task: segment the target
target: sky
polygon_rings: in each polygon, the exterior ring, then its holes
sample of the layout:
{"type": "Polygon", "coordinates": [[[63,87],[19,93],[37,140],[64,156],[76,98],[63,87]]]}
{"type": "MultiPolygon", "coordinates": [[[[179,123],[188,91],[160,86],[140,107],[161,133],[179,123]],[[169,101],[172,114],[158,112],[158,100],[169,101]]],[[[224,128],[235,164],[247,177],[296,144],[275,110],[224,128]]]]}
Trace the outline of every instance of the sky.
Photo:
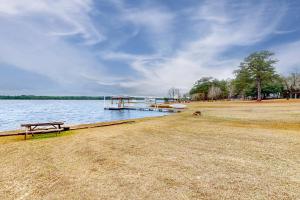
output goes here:
{"type": "Polygon", "coordinates": [[[219,0],[143,0],[4,0],[0,0],[0,95],[91,95],[95,96],[106,95],[161,96],[166,96],[169,88],[173,87],[180,88],[182,92],[188,92],[194,82],[204,76],[210,76],[221,79],[233,78],[233,72],[244,58],[254,51],[269,50],[275,53],[275,58],[280,61],[275,65],[279,74],[286,74],[300,70],[300,0],[250,0],[246,1],[234,0],[223,1],[219,0]]]}

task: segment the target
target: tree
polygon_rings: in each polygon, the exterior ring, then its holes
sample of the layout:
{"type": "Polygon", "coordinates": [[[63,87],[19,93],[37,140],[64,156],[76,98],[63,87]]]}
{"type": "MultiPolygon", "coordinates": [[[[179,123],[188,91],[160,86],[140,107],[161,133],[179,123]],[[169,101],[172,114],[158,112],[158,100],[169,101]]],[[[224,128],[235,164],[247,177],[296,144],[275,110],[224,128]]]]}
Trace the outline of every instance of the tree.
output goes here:
{"type": "Polygon", "coordinates": [[[253,92],[254,85],[247,72],[246,71],[246,70],[239,69],[234,71],[235,75],[235,80],[234,78],[233,83],[235,90],[235,95],[242,95],[240,96],[244,99],[247,96],[251,96],[253,95],[252,90],[253,92]]]}
{"type": "Polygon", "coordinates": [[[208,93],[208,98],[212,99],[210,100],[215,100],[219,98],[221,96],[222,92],[220,88],[216,86],[214,86],[214,85],[210,87],[208,93]]]}
{"type": "Polygon", "coordinates": [[[274,97],[278,98],[283,95],[282,94],[284,90],[284,85],[282,79],[280,77],[276,77],[278,78],[275,78],[271,81],[267,81],[267,82],[263,84],[262,89],[262,93],[264,97],[273,95],[272,96],[274,99],[274,97]]]}
{"type": "Polygon", "coordinates": [[[234,82],[235,84],[234,80],[230,79],[227,79],[226,82],[226,90],[228,91],[227,98],[230,99],[233,97],[234,97],[235,91],[236,90],[235,86],[234,82]]]}
{"type": "MultiPolygon", "coordinates": [[[[284,83],[284,88],[287,92],[287,98],[292,98],[292,96],[293,92],[297,92],[295,91],[300,90],[300,74],[296,72],[297,73],[291,73],[289,76],[285,77],[282,78],[284,83]]],[[[295,98],[297,97],[295,93],[295,98]]]]}
{"type": "Polygon", "coordinates": [[[223,98],[223,99],[228,97],[228,91],[227,82],[224,80],[213,79],[212,77],[203,77],[197,81],[196,82],[193,87],[190,91],[190,94],[194,96],[197,96],[197,99],[202,100],[207,100],[212,97],[209,97],[209,92],[210,88],[215,87],[219,88],[220,90],[220,94],[216,97],[213,98],[223,98]]]}
{"type": "Polygon", "coordinates": [[[168,91],[168,96],[172,99],[180,99],[181,97],[180,89],[172,87],[172,89],[171,87],[168,91]]]}
{"type": "Polygon", "coordinates": [[[197,96],[202,96],[203,99],[201,100],[207,100],[208,92],[209,89],[212,85],[212,79],[214,78],[210,77],[202,77],[202,78],[196,81],[196,82],[190,91],[190,93],[191,95],[196,94],[202,94],[197,96]]]}
{"type": "Polygon", "coordinates": [[[256,89],[257,98],[257,102],[262,100],[262,88],[263,84],[267,83],[278,77],[276,73],[275,68],[273,65],[278,61],[274,59],[271,57],[275,54],[274,53],[267,51],[260,51],[258,52],[254,52],[244,59],[244,62],[241,63],[238,70],[235,71],[236,77],[236,86],[238,86],[239,90],[242,90],[239,92],[244,92],[244,93],[254,85],[256,89]]]}

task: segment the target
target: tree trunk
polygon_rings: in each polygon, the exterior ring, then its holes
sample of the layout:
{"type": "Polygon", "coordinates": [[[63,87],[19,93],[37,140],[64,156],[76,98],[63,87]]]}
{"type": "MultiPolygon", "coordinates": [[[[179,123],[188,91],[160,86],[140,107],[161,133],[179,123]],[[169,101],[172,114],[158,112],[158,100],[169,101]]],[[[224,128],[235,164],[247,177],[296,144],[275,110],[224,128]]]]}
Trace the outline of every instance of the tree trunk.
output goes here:
{"type": "Polygon", "coordinates": [[[290,98],[290,91],[288,89],[286,95],[287,100],[291,99],[290,98]]]}
{"type": "Polygon", "coordinates": [[[257,101],[261,101],[262,100],[261,89],[261,80],[259,79],[257,79],[257,101]]]}

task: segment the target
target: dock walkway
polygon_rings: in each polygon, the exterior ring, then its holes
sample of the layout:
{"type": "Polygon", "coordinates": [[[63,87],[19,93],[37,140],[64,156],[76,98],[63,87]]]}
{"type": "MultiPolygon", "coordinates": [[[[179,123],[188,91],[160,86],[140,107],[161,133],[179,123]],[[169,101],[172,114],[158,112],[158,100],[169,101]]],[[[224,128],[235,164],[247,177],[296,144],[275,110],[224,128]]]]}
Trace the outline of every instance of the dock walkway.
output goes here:
{"type": "Polygon", "coordinates": [[[171,112],[169,113],[177,112],[181,112],[177,109],[169,108],[153,108],[137,107],[105,107],[105,110],[133,110],[146,111],[150,111],[165,112],[171,112]]]}

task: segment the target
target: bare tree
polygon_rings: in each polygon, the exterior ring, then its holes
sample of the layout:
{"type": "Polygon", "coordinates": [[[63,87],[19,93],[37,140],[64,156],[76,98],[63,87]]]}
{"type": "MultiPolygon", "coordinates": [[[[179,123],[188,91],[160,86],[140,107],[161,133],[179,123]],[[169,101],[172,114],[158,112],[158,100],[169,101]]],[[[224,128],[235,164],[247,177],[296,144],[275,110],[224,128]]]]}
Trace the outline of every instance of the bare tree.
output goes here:
{"type": "Polygon", "coordinates": [[[230,99],[234,96],[235,90],[234,84],[234,80],[228,79],[227,78],[226,84],[226,88],[228,92],[227,98],[230,99]]]}
{"type": "Polygon", "coordinates": [[[178,99],[178,101],[181,97],[180,89],[173,87],[169,89],[168,94],[169,98],[174,99],[178,99]]]}
{"type": "Polygon", "coordinates": [[[219,87],[213,86],[212,85],[209,89],[208,94],[208,98],[212,100],[215,100],[219,98],[222,93],[222,91],[219,87]]]}
{"type": "Polygon", "coordinates": [[[291,98],[293,97],[293,94],[294,92],[295,94],[294,98],[298,98],[297,97],[296,91],[299,90],[300,90],[300,74],[296,72],[297,73],[292,73],[288,76],[287,77],[283,77],[285,90],[287,90],[288,94],[288,97],[291,98]]]}
{"type": "Polygon", "coordinates": [[[174,99],[176,93],[175,90],[177,90],[173,87],[168,90],[168,94],[169,98],[174,99]]]}

